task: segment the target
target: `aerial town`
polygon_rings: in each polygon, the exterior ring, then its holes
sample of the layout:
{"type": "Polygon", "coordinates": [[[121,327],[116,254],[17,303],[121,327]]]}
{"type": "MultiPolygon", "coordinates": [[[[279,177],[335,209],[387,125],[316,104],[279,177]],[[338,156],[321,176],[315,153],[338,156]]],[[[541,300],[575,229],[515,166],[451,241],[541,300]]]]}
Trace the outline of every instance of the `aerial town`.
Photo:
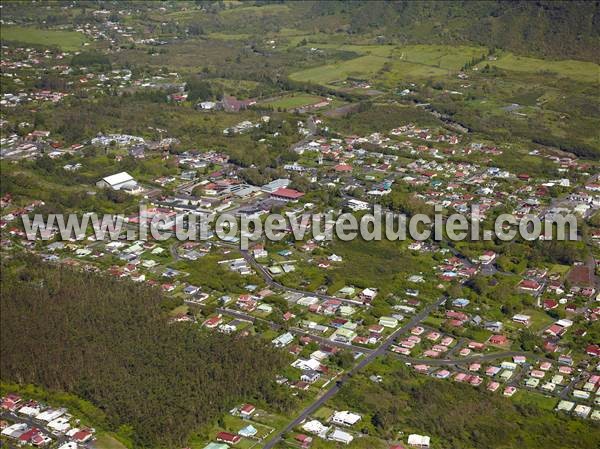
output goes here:
{"type": "MultiPolygon", "coordinates": [[[[183,448],[199,449],[462,448],[597,448],[600,440],[600,71],[583,44],[547,56],[508,40],[498,45],[473,41],[411,40],[392,35],[385,20],[362,23],[347,9],[329,2],[3,2],[0,113],[2,309],[0,393],[0,446],[64,449],[183,448]],[[325,238],[305,223],[301,239],[289,225],[280,240],[253,238],[247,248],[240,245],[241,235],[219,238],[212,230],[201,239],[128,238],[131,232],[160,215],[164,229],[174,229],[179,220],[228,213],[239,219],[264,220],[270,215],[366,215],[377,205],[385,213],[463,215],[488,230],[501,213],[515,217],[514,228],[530,216],[547,223],[571,215],[577,227],[575,240],[559,241],[556,228],[534,240],[487,237],[454,241],[447,235],[426,239],[381,240],[325,238]],[[77,229],[65,240],[57,223],[38,228],[37,238],[29,238],[27,224],[35,215],[72,214],[80,218],[93,213],[123,216],[125,232],[113,239],[96,238],[104,222],[77,229]]],[[[558,3],[563,13],[585,16],[599,5],[558,3]]],[[[394,15],[383,2],[373,17],[394,15]]],[[[468,33],[450,20],[455,33],[468,33]]]]}

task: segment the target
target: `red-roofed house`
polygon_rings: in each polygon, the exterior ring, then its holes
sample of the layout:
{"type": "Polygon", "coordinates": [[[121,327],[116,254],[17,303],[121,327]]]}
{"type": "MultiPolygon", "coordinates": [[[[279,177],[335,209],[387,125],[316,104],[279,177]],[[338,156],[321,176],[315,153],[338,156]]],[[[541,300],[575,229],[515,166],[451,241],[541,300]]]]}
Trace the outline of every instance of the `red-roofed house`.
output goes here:
{"type": "Polygon", "coordinates": [[[348,164],[339,164],[335,166],[334,169],[337,172],[351,172],[352,170],[352,166],[348,164]]]}
{"type": "Polygon", "coordinates": [[[13,393],[9,393],[4,397],[0,407],[7,410],[14,411],[18,406],[18,405],[21,401],[21,397],[18,395],[13,393]]]}
{"type": "Polygon", "coordinates": [[[503,345],[507,344],[508,340],[506,336],[502,335],[492,335],[489,340],[491,344],[496,345],[503,345]]]}
{"type": "Polygon", "coordinates": [[[557,324],[553,324],[547,329],[546,329],[545,333],[546,333],[553,336],[561,336],[565,333],[567,329],[557,324]]]}
{"type": "Polygon", "coordinates": [[[589,345],[586,349],[586,353],[591,356],[598,357],[600,357],[600,345],[589,345]]]}
{"type": "Polygon", "coordinates": [[[240,413],[242,416],[243,417],[249,417],[256,411],[256,407],[254,405],[248,404],[246,404],[241,408],[240,413]]]}
{"type": "Polygon", "coordinates": [[[526,291],[530,292],[537,293],[541,290],[542,286],[537,281],[528,279],[523,279],[518,285],[519,288],[526,291]]]}
{"type": "Polygon", "coordinates": [[[78,443],[84,443],[91,439],[91,438],[93,434],[90,430],[86,429],[81,429],[73,435],[73,439],[78,443]]]}
{"type": "Polygon", "coordinates": [[[285,188],[280,188],[275,191],[271,193],[271,196],[275,198],[287,201],[296,201],[304,195],[304,193],[297,191],[293,189],[285,188]]]}
{"type": "Polygon", "coordinates": [[[302,434],[298,434],[293,438],[297,441],[302,445],[302,448],[308,448],[310,445],[312,441],[312,437],[302,434]]]}
{"type": "Polygon", "coordinates": [[[242,438],[238,435],[232,434],[228,432],[219,432],[216,437],[217,441],[221,441],[230,444],[234,445],[238,443],[241,439],[242,438]]]}

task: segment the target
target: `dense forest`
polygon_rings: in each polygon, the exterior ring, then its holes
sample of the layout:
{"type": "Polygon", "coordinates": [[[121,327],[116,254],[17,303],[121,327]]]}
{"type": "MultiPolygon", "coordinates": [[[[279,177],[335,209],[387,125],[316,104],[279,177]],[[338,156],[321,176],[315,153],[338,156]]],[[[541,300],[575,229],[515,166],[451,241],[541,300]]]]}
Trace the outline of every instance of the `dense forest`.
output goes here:
{"type": "Polygon", "coordinates": [[[285,355],[265,346],[264,342],[256,338],[202,333],[195,324],[169,323],[162,307],[163,298],[158,290],[89,273],[76,272],[71,269],[51,266],[31,257],[3,262],[1,278],[1,374],[3,380],[26,384],[37,384],[49,389],[69,392],[89,400],[105,411],[110,428],[131,427],[135,445],[139,447],[168,447],[181,446],[191,432],[214,421],[222,413],[242,401],[269,402],[272,407],[283,409],[289,404],[289,395],[279,395],[274,376],[287,360],[285,355]]]}
{"type": "Polygon", "coordinates": [[[485,46],[502,48],[523,54],[534,54],[546,57],[598,61],[599,57],[597,50],[600,39],[600,3],[593,1],[455,1],[451,2],[435,1],[355,1],[341,2],[321,1],[313,3],[308,15],[315,24],[324,16],[337,16],[346,19],[341,28],[352,34],[366,33],[376,31],[383,34],[384,38],[400,39],[406,42],[435,43],[477,43],[485,46]]]}

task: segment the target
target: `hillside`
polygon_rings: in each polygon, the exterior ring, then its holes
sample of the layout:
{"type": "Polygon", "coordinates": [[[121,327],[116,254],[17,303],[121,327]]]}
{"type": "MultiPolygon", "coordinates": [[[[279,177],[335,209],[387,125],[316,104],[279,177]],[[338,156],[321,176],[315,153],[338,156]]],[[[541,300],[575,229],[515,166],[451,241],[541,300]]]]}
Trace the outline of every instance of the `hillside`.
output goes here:
{"type": "MultiPolygon", "coordinates": [[[[572,1],[540,1],[536,2],[518,1],[439,2],[435,1],[422,2],[402,1],[394,2],[366,1],[337,2],[319,1],[286,3],[286,9],[274,9],[268,14],[260,14],[256,11],[245,11],[245,16],[254,16],[244,24],[247,31],[251,31],[257,20],[266,27],[275,23],[280,27],[311,29],[324,34],[339,31],[355,35],[364,34],[383,41],[406,43],[468,43],[501,48],[519,53],[554,58],[563,58],[598,61],[599,56],[597,50],[600,40],[600,8],[598,2],[572,1]]],[[[222,23],[224,29],[229,28],[230,13],[222,23]]],[[[257,2],[264,5],[271,2],[257,2]]]]}

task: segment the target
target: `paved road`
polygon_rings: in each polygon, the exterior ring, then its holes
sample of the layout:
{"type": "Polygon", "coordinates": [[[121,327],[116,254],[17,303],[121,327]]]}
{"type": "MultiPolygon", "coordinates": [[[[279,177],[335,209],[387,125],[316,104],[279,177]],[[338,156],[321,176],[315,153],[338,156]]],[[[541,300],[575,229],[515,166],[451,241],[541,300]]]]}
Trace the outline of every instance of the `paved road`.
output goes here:
{"type": "Polygon", "coordinates": [[[384,355],[395,339],[415,326],[425,319],[430,313],[444,302],[447,298],[440,298],[440,299],[424,308],[423,310],[414,316],[403,326],[394,331],[378,348],[367,355],[356,365],[338,380],[333,386],[306,408],[293,420],[283,429],[275,434],[263,447],[265,449],[271,449],[281,441],[282,435],[291,431],[305,420],[336,394],[339,390],[348,380],[353,375],[361,370],[379,356],[384,355]]]}
{"type": "Polygon", "coordinates": [[[505,352],[501,352],[488,354],[476,355],[462,358],[444,359],[425,359],[413,358],[394,353],[397,357],[407,362],[414,364],[423,364],[431,366],[459,365],[463,365],[478,362],[476,363],[486,362],[518,356],[523,356],[536,361],[547,361],[552,363],[556,363],[556,361],[540,356],[531,353],[518,351],[507,351],[505,352]]]}
{"type": "Polygon", "coordinates": [[[56,446],[60,446],[70,440],[65,434],[59,434],[57,435],[53,434],[52,430],[47,427],[48,422],[43,422],[32,418],[25,415],[21,415],[14,412],[6,411],[2,411],[0,414],[0,418],[6,420],[10,422],[16,422],[28,424],[29,428],[36,428],[41,430],[43,434],[49,436],[56,442],[56,446]]]}
{"type": "Polygon", "coordinates": [[[285,327],[271,321],[253,316],[239,311],[227,308],[217,308],[216,311],[225,315],[228,315],[239,319],[253,322],[260,321],[268,325],[273,329],[279,330],[280,329],[288,331],[294,335],[305,336],[309,337],[313,340],[322,344],[364,354],[370,353],[374,351],[374,349],[362,347],[346,343],[339,342],[331,340],[325,337],[318,336],[299,328],[293,327],[285,328],[285,327]]]}
{"type": "Polygon", "coordinates": [[[365,304],[361,301],[335,297],[328,295],[314,292],[310,292],[288,287],[276,281],[268,271],[260,263],[259,264],[247,250],[240,250],[243,258],[258,271],[268,285],[293,293],[298,293],[307,296],[313,296],[325,300],[337,300],[349,304],[357,306],[365,306],[365,304]]]}

